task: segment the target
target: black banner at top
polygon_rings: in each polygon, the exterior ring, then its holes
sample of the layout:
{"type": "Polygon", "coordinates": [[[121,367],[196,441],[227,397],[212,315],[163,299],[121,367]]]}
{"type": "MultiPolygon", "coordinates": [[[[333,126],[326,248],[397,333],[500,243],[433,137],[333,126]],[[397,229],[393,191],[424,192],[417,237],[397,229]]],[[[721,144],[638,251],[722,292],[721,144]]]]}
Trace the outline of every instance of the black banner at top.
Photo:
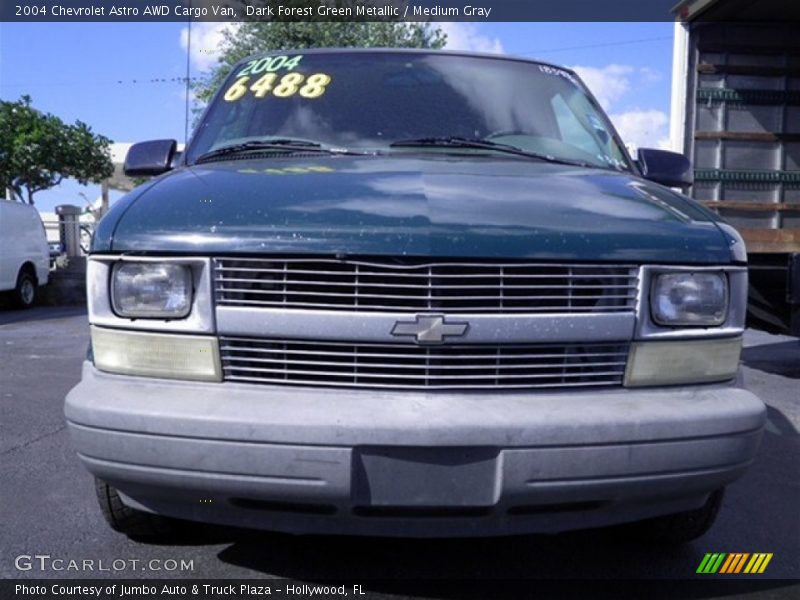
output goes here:
{"type": "MultiPolygon", "coordinates": [[[[761,20],[771,18],[786,20],[792,15],[774,15],[758,6],[774,5],[774,0],[746,0],[746,12],[742,4],[745,0],[618,0],[110,0],[3,0],[0,4],[0,22],[35,22],[39,21],[78,22],[255,21],[369,21],[396,20],[413,22],[440,21],[612,21],[651,22],[690,18],[732,20],[761,20]]],[[[789,13],[792,2],[783,0],[777,10],[789,13]]]]}

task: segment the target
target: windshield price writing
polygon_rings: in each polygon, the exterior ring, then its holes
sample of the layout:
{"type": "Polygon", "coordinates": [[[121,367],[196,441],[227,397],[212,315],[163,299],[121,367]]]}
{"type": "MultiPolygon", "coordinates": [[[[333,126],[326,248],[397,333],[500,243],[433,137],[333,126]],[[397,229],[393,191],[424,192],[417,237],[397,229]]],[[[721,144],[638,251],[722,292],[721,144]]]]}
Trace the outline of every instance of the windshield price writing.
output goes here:
{"type": "Polygon", "coordinates": [[[332,79],[328,74],[318,73],[306,77],[302,74],[294,72],[285,75],[278,80],[278,75],[274,73],[267,73],[248,87],[251,77],[247,76],[238,78],[226,91],[223,97],[225,101],[234,102],[245,96],[249,90],[257,98],[264,98],[270,95],[281,98],[287,98],[299,94],[302,98],[313,99],[323,95],[332,79]]]}

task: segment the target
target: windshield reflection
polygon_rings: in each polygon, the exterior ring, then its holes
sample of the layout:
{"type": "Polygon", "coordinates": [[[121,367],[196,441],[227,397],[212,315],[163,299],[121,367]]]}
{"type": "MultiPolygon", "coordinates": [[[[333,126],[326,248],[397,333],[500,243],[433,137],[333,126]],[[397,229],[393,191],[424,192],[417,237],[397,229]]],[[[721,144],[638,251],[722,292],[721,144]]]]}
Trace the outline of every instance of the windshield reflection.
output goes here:
{"type": "MultiPolygon", "coordinates": [[[[191,164],[201,155],[227,145],[270,136],[307,139],[336,148],[388,151],[392,142],[418,138],[459,138],[497,142],[535,155],[623,171],[630,168],[627,156],[615,138],[608,119],[584,91],[574,74],[566,70],[527,61],[425,52],[334,51],[293,55],[273,64],[291,65],[271,72],[258,69],[270,63],[270,57],[249,61],[236,68],[220,91],[198,129],[186,155],[191,164]]],[[[424,148],[391,148],[392,153],[496,154],[499,150],[488,148],[447,148],[430,145],[424,148]]]]}

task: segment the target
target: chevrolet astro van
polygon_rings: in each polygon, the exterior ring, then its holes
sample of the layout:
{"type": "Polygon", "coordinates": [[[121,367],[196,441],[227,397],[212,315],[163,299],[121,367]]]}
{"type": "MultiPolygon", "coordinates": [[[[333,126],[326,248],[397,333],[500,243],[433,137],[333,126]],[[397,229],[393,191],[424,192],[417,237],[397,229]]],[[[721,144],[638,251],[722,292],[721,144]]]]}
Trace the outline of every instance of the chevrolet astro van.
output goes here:
{"type": "Polygon", "coordinates": [[[237,64],[203,115],[183,154],[170,139],[133,145],[125,161],[128,175],[154,177],[117,202],[96,229],[87,272],[91,342],[81,381],[66,397],[66,420],[80,460],[95,477],[100,507],[112,528],[130,534],[157,532],[177,519],[292,532],[401,536],[478,536],[558,531],[632,522],[650,538],[684,543],[706,532],[717,514],[725,487],[743,474],[757,455],[766,408],[737,378],[745,315],[747,279],[745,246],[735,230],[694,201],[672,189],[692,183],[691,164],[681,155],[644,148],[633,161],[598,103],[574,72],[555,65],[503,57],[427,50],[291,50],[256,56],[237,64]]]}

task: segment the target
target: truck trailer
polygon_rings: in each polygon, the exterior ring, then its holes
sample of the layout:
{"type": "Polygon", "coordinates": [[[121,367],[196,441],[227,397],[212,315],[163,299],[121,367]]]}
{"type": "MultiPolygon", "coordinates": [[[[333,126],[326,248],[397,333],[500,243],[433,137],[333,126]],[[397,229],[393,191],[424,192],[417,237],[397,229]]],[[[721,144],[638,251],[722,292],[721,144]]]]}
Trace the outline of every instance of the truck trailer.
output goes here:
{"type": "Polygon", "coordinates": [[[800,335],[800,37],[790,3],[770,1],[744,2],[737,0],[684,0],[673,8],[676,17],[674,43],[671,130],[672,149],[689,157],[694,167],[694,182],[687,193],[719,214],[739,231],[747,244],[750,278],[748,310],[749,322],[766,330],[800,335]]]}

